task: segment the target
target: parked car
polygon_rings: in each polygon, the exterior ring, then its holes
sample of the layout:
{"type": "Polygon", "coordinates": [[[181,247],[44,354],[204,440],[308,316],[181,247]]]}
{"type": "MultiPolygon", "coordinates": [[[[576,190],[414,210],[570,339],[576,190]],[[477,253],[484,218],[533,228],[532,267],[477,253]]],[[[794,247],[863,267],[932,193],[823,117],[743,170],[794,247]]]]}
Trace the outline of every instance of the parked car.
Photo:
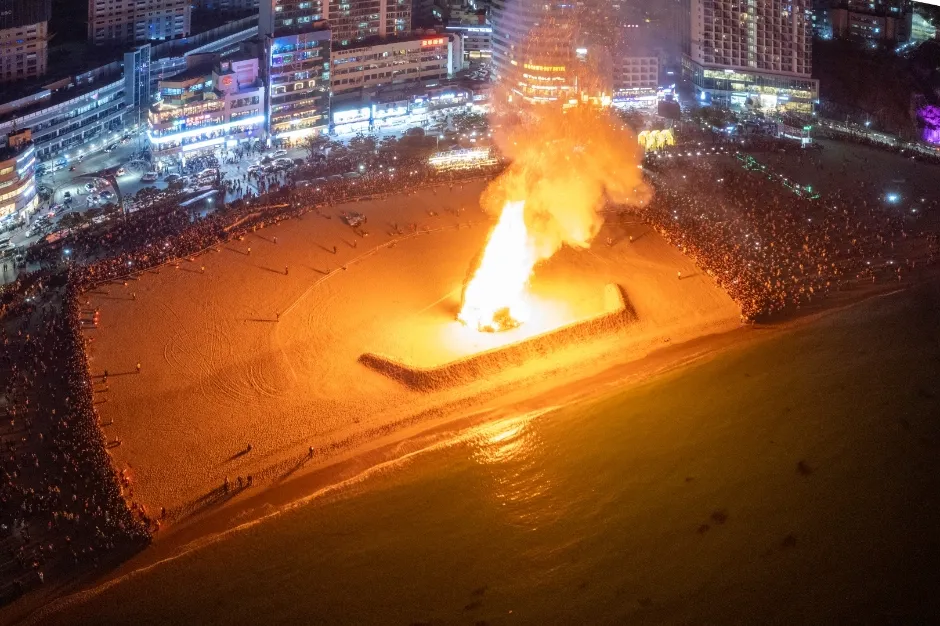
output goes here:
{"type": "Polygon", "coordinates": [[[91,192],[95,191],[97,185],[93,182],[89,182],[84,185],[85,190],[91,192]]]}
{"type": "Polygon", "coordinates": [[[288,154],[287,150],[282,149],[278,149],[273,152],[271,156],[274,158],[284,157],[288,154]]]}
{"type": "Polygon", "coordinates": [[[141,178],[141,182],[147,183],[156,182],[158,179],[158,173],[154,171],[149,171],[144,174],[141,178]]]}
{"type": "Polygon", "coordinates": [[[100,197],[104,200],[108,200],[112,199],[115,195],[112,191],[108,190],[106,190],[101,192],[100,197]]]}
{"type": "Polygon", "coordinates": [[[124,167],[120,167],[116,172],[116,176],[120,177],[126,175],[126,170],[124,167]]]}

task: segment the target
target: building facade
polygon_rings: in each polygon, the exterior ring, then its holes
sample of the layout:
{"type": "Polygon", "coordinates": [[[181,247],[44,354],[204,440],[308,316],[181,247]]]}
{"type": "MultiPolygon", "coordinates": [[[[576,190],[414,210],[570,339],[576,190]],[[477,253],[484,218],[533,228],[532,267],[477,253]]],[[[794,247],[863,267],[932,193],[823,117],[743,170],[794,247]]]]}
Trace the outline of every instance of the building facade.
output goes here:
{"type": "Polygon", "coordinates": [[[882,43],[893,44],[906,42],[911,38],[912,30],[913,6],[910,0],[845,0],[836,4],[828,10],[828,20],[831,26],[833,36],[869,42],[875,44],[882,43]]]}
{"type": "Polygon", "coordinates": [[[35,180],[35,173],[36,155],[34,146],[29,141],[19,144],[13,144],[0,148],[0,224],[9,221],[28,220],[29,216],[38,208],[38,198],[35,180]]]}
{"type": "Polygon", "coordinates": [[[465,67],[471,64],[489,61],[492,55],[492,27],[487,24],[470,24],[462,23],[456,24],[452,23],[445,28],[448,32],[457,34],[462,38],[463,62],[465,67]]]}
{"type": "Polygon", "coordinates": [[[335,47],[332,53],[330,69],[331,91],[336,95],[362,90],[369,90],[409,82],[434,82],[451,78],[461,69],[463,57],[460,37],[453,34],[414,38],[406,38],[394,40],[378,40],[369,45],[361,46],[335,47]]]}
{"type": "Polygon", "coordinates": [[[48,22],[43,21],[36,23],[0,30],[0,83],[5,83],[43,76],[47,71],[48,47],[48,22]]]}
{"type": "Polygon", "coordinates": [[[329,22],[333,42],[345,46],[354,42],[379,37],[406,35],[411,29],[411,0],[263,0],[260,5],[260,27],[263,32],[301,32],[311,24],[325,20],[329,22]]]}
{"type": "Polygon", "coordinates": [[[752,106],[766,110],[788,109],[810,112],[818,97],[818,82],[812,78],[812,17],[809,0],[760,0],[744,3],[734,0],[693,0],[691,20],[691,53],[683,61],[701,101],[737,106],[752,106]]]}
{"type": "Polygon", "coordinates": [[[500,98],[535,103],[565,103],[574,99],[576,92],[574,65],[574,42],[577,8],[573,3],[541,0],[493,0],[491,9],[493,70],[500,87],[500,98]]]}
{"type": "Polygon", "coordinates": [[[98,45],[125,44],[139,42],[167,40],[189,36],[191,25],[191,12],[192,6],[190,0],[88,0],[88,40],[98,45]]]}
{"type": "Polygon", "coordinates": [[[377,37],[399,36],[408,34],[411,30],[412,0],[329,0],[324,18],[329,21],[333,40],[337,45],[345,46],[355,42],[377,37]]]}
{"type": "Polygon", "coordinates": [[[260,79],[259,59],[252,57],[234,58],[223,60],[217,55],[193,55],[188,58],[189,68],[176,76],[158,82],[158,101],[150,109],[148,117],[148,137],[154,155],[160,158],[170,157],[181,162],[191,157],[223,150],[231,150],[241,143],[263,139],[265,128],[264,88],[260,79]]]}
{"type": "Polygon", "coordinates": [[[226,29],[209,32],[204,44],[178,56],[167,56],[164,47],[171,53],[176,49],[166,44],[151,45],[146,44],[124,54],[123,60],[89,70],[81,74],[63,78],[25,95],[0,102],[0,144],[24,131],[30,130],[37,158],[45,162],[40,168],[60,167],[70,160],[106,146],[137,125],[146,124],[151,98],[159,80],[183,71],[187,66],[186,57],[192,54],[211,52],[229,53],[240,47],[239,43],[257,36],[257,28],[253,26],[240,31],[230,32],[226,29]]]}
{"type": "Polygon", "coordinates": [[[265,43],[267,74],[267,117],[269,137],[280,142],[291,142],[312,134],[327,132],[329,125],[330,91],[330,75],[329,71],[331,34],[326,22],[311,23],[311,29],[292,34],[284,34],[266,37],[265,43]]]}
{"type": "Polygon", "coordinates": [[[615,56],[615,63],[613,79],[613,102],[627,106],[645,105],[651,106],[656,104],[659,85],[659,77],[660,59],[655,56],[640,56],[628,54],[615,56]]]}
{"type": "Polygon", "coordinates": [[[47,70],[48,48],[48,22],[51,17],[51,0],[0,0],[0,83],[5,83],[43,76],[47,70]]]}

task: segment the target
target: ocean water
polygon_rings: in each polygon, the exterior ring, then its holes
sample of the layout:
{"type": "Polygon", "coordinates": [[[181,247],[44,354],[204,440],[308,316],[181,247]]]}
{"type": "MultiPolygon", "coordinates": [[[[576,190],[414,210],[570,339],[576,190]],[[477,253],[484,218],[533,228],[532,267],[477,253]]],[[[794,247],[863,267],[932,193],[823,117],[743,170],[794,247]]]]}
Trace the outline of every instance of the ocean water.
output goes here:
{"type": "Polygon", "coordinates": [[[940,295],[935,287],[873,301],[786,334],[771,332],[767,339],[586,403],[561,407],[534,402],[532,413],[508,416],[374,474],[349,487],[138,574],[44,616],[42,623],[83,624],[737,624],[938,623],[933,571],[940,562],[940,295]]]}

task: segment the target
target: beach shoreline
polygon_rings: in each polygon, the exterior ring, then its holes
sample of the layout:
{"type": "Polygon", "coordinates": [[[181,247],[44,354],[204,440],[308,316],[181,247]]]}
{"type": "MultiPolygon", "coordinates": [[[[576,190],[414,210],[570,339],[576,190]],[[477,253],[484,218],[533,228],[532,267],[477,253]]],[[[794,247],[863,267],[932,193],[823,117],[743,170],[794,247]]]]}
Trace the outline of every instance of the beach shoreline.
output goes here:
{"type": "MultiPolygon", "coordinates": [[[[429,418],[344,451],[320,466],[304,469],[283,482],[261,489],[247,497],[234,500],[206,515],[169,528],[154,537],[152,545],[93,582],[85,580],[50,591],[49,595],[35,594],[5,608],[2,623],[33,624],[104,591],[123,581],[175,560],[303,506],[328,502],[331,497],[344,498],[354,496],[354,489],[381,471],[401,471],[406,463],[441,446],[448,446],[467,437],[473,430],[529,413],[545,414],[577,404],[597,402],[683,370],[700,366],[722,355],[798,331],[830,317],[859,307],[872,300],[906,292],[910,286],[893,289],[876,289],[847,296],[844,300],[775,324],[745,325],[715,333],[702,335],[684,342],[665,344],[640,357],[603,368],[584,378],[559,383],[557,379],[531,383],[509,396],[501,395],[467,412],[429,418]]],[[[930,282],[937,281],[931,272],[930,282]]]]}

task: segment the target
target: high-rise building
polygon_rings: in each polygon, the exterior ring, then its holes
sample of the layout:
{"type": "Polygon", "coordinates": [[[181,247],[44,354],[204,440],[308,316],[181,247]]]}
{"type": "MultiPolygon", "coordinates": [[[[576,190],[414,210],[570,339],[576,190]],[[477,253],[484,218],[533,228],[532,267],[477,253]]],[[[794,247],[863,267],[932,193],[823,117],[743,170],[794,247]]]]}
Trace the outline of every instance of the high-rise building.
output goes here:
{"type": "Polygon", "coordinates": [[[267,92],[267,124],[269,137],[280,142],[290,142],[314,133],[325,132],[329,128],[330,92],[329,66],[331,45],[331,31],[324,17],[327,0],[263,0],[260,10],[259,31],[264,39],[265,57],[262,63],[267,92]]]}
{"type": "Polygon", "coordinates": [[[573,3],[554,0],[493,0],[491,9],[493,70],[505,97],[533,103],[564,103],[574,99],[576,89],[575,78],[574,40],[577,10],[573,3]]]}
{"type": "Polygon", "coordinates": [[[411,15],[412,7],[411,0],[329,0],[325,18],[329,21],[333,39],[336,44],[343,45],[373,37],[381,37],[407,34],[411,29],[411,15]]]}
{"type": "Polygon", "coordinates": [[[0,83],[38,77],[46,74],[48,51],[48,22],[51,17],[51,0],[0,0],[0,83]]]}
{"type": "Polygon", "coordinates": [[[411,29],[411,0],[265,0],[260,4],[261,26],[262,31],[304,28],[305,24],[328,19],[333,41],[338,45],[346,45],[369,38],[408,34],[411,29]]]}
{"type": "Polygon", "coordinates": [[[788,109],[810,112],[818,96],[818,82],[812,78],[812,25],[810,0],[693,0],[691,11],[691,53],[684,61],[698,95],[703,102],[712,101],[727,105],[746,106],[767,110],[788,109]]]}
{"type": "Polygon", "coordinates": [[[139,42],[169,40],[189,36],[191,24],[191,0],[88,0],[88,40],[98,45],[123,44],[139,42]]]}

